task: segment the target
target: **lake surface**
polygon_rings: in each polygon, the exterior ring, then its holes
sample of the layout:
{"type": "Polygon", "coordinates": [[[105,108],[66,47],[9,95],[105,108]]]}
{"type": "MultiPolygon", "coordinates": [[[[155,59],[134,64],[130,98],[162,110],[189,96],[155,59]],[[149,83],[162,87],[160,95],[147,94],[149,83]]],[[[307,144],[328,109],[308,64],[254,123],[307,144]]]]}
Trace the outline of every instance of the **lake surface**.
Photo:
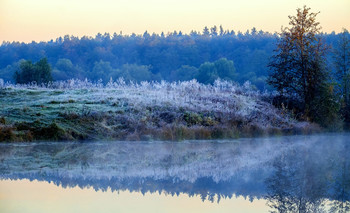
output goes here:
{"type": "Polygon", "coordinates": [[[22,143],[0,144],[0,213],[18,212],[186,212],[350,212],[350,134],[321,134],[323,135],[205,141],[163,142],[96,142],[22,143]]]}

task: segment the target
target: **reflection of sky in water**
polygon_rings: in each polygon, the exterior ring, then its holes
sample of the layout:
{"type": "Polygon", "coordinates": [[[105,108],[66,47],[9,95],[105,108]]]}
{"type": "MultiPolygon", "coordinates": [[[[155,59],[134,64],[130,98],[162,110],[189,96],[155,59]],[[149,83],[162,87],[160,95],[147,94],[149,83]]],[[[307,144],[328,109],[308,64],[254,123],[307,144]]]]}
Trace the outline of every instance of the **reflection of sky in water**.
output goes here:
{"type": "Polygon", "coordinates": [[[14,181],[7,180],[5,181],[0,181],[0,212],[4,213],[11,212],[22,212],[39,213],[43,212],[58,213],[96,212],[148,212],[152,213],[177,212],[248,212],[254,212],[258,209],[262,212],[267,212],[267,208],[264,200],[256,200],[252,203],[247,199],[240,197],[232,199],[222,199],[219,204],[208,201],[202,202],[199,196],[192,197],[189,199],[188,195],[182,194],[176,196],[154,193],[147,193],[143,196],[141,193],[137,192],[130,193],[129,191],[112,192],[108,189],[106,192],[96,191],[91,188],[81,189],[78,187],[64,189],[51,183],[34,181],[30,183],[28,180],[14,181]]]}
{"type": "Polygon", "coordinates": [[[33,211],[40,211],[35,206],[42,208],[54,208],[66,212],[63,208],[72,208],[78,206],[93,212],[94,208],[111,208],[116,211],[138,208],[144,211],[155,212],[172,211],[223,212],[227,211],[248,212],[249,207],[254,212],[266,212],[269,205],[273,209],[286,209],[286,212],[295,212],[297,208],[305,212],[328,211],[331,206],[336,210],[350,208],[350,143],[349,134],[332,135],[278,137],[274,138],[244,139],[229,141],[161,142],[119,142],[71,143],[0,144],[0,208],[27,208],[32,206],[33,211]]]}

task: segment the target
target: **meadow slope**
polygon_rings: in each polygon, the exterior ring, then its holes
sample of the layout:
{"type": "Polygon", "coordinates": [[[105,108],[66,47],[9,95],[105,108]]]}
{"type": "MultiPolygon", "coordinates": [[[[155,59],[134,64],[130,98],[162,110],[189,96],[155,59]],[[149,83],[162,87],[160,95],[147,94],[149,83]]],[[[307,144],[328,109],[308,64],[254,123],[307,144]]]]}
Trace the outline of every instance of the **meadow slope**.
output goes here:
{"type": "Polygon", "coordinates": [[[248,82],[241,86],[230,82],[217,80],[213,85],[200,84],[196,80],[175,83],[157,82],[126,83],[122,78],[114,82],[110,82],[106,85],[84,81],[72,80],[61,82],[55,82],[47,86],[29,85],[13,85],[0,82],[0,141],[74,140],[171,140],[231,138],[281,134],[307,133],[319,130],[316,125],[305,122],[297,122],[288,112],[274,108],[267,100],[268,95],[255,91],[248,82]]]}

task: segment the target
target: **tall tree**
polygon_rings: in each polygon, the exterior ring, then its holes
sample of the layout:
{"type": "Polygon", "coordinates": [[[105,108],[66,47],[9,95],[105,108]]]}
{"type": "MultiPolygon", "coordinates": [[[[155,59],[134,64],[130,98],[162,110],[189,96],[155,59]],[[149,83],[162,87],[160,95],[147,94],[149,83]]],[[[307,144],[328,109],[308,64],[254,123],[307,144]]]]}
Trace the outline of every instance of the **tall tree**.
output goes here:
{"type": "Polygon", "coordinates": [[[338,81],[341,85],[341,89],[340,90],[343,100],[343,102],[342,113],[346,122],[346,123],[350,123],[350,68],[350,37],[349,32],[345,29],[344,28],[341,34],[340,33],[340,38],[334,52],[334,58],[336,70],[336,76],[338,81]]]}
{"type": "Polygon", "coordinates": [[[50,65],[47,60],[47,58],[42,58],[42,59],[38,61],[35,65],[35,70],[34,75],[35,73],[34,81],[39,84],[43,83],[47,83],[54,80],[53,79],[52,77],[51,70],[52,70],[50,65]]]}
{"type": "Polygon", "coordinates": [[[206,36],[206,37],[210,35],[210,34],[209,30],[207,26],[205,26],[203,30],[203,35],[206,36]]]}
{"type": "Polygon", "coordinates": [[[36,63],[34,64],[30,61],[21,61],[19,68],[20,69],[15,72],[15,76],[14,76],[16,83],[24,84],[27,83],[36,82],[37,84],[46,83],[47,83],[53,80],[52,78],[51,71],[51,67],[46,58],[43,58],[36,63]]]}
{"type": "Polygon", "coordinates": [[[233,60],[228,60],[225,58],[220,58],[220,59],[212,63],[208,62],[203,63],[199,68],[198,73],[196,77],[197,79],[200,83],[211,84],[218,78],[226,80],[235,80],[236,75],[236,71],[233,60]]]}
{"type": "Polygon", "coordinates": [[[211,36],[217,36],[218,34],[217,30],[217,26],[215,25],[210,29],[211,33],[210,32],[211,36]]]}
{"type": "Polygon", "coordinates": [[[282,32],[279,34],[279,38],[275,54],[271,59],[269,66],[271,70],[268,80],[268,83],[275,87],[281,95],[288,97],[296,97],[302,104],[302,111],[306,117],[313,117],[312,113],[309,112],[313,110],[312,105],[314,102],[326,85],[327,75],[324,63],[325,59],[326,47],[323,43],[319,35],[321,28],[316,20],[316,16],[320,13],[312,13],[308,7],[304,6],[303,8],[297,8],[297,16],[289,16],[289,27],[282,28],[282,32]]]}

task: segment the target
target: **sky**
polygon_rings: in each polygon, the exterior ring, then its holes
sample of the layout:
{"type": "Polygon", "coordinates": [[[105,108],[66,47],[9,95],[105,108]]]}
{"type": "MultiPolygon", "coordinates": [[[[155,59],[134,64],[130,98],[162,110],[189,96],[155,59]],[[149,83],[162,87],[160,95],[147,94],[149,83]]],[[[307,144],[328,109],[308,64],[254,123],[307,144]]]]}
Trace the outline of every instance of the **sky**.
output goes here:
{"type": "Polygon", "coordinates": [[[175,30],[188,33],[192,30],[201,31],[205,26],[222,25],[224,29],[228,29],[243,32],[254,27],[269,32],[279,32],[282,26],[288,26],[288,15],[295,15],[297,8],[306,5],[311,8],[312,12],[321,12],[318,16],[318,20],[323,28],[323,32],[340,32],[343,28],[350,29],[350,0],[0,0],[0,41],[18,41],[22,42],[41,41],[48,41],[64,35],[85,36],[94,36],[98,33],[118,33],[129,34],[133,33],[141,34],[147,30],[150,33],[171,32],[175,30]]]}

